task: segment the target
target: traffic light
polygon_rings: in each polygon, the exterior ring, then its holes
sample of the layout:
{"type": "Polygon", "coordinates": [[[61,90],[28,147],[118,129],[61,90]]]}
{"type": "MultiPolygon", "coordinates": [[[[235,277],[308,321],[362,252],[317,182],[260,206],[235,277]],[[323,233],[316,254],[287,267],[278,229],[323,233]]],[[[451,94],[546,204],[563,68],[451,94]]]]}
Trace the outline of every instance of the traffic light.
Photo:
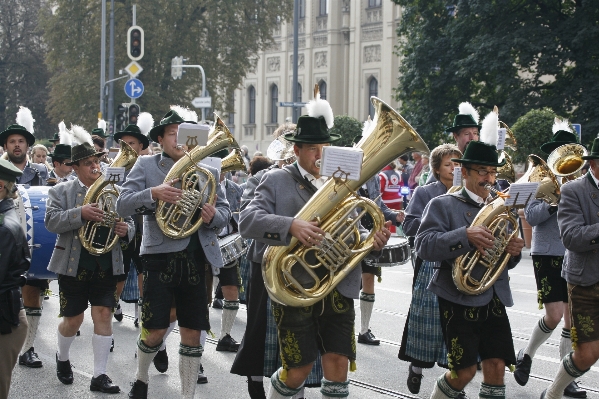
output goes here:
{"type": "Polygon", "coordinates": [[[138,118],[140,112],[140,108],[139,105],[135,104],[130,104],[128,108],[128,124],[137,124],[138,118]]]}
{"type": "Polygon", "coordinates": [[[123,131],[126,127],[128,123],[129,117],[128,119],[129,106],[133,104],[131,104],[125,103],[121,104],[117,107],[116,122],[116,130],[119,131],[123,131]]]}
{"type": "Polygon", "coordinates": [[[144,32],[142,28],[138,26],[133,26],[129,28],[127,35],[127,54],[130,59],[134,61],[138,61],[143,57],[144,53],[144,32]]]}

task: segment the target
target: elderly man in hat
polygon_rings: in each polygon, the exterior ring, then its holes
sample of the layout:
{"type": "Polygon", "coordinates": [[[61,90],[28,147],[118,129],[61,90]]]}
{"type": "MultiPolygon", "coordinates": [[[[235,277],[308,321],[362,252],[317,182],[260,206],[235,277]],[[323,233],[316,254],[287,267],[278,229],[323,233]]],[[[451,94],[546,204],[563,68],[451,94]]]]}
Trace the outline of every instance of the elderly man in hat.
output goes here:
{"type": "MultiPolygon", "coordinates": [[[[200,216],[203,222],[197,231],[188,237],[175,239],[165,235],[159,227],[154,212],[158,200],[171,204],[177,204],[184,193],[177,187],[178,179],[164,182],[166,176],[175,163],[187,155],[177,143],[178,125],[186,121],[175,111],[171,109],[149,133],[151,139],[161,144],[163,150],[162,154],[140,157],[128,175],[117,203],[118,212],[125,215],[143,214],[143,233],[140,252],[144,269],[144,285],[141,320],[143,329],[138,341],[138,364],[136,378],[129,393],[130,398],[147,398],[149,378],[148,373],[149,367],[161,346],[170,322],[171,306],[175,307],[180,330],[179,365],[182,394],[184,398],[193,398],[203,349],[200,343],[200,331],[210,329],[205,284],[205,263],[221,269],[223,263],[216,232],[224,227],[230,218],[231,214],[220,185],[216,184],[216,204],[206,203],[202,206],[200,216]]],[[[207,166],[202,166],[213,174],[216,182],[219,178],[217,170],[207,166]]]]}
{"type": "Polygon", "coordinates": [[[595,327],[599,322],[599,253],[599,215],[596,211],[599,204],[599,138],[595,138],[590,153],[581,159],[589,160],[590,168],[586,175],[565,184],[561,187],[561,195],[557,217],[561,239],[566,249],[562,267],[562,275],[568,283],[568,294],[570,314],[572,346],[574,350],[564,356],[559,369],[550,387],[542,393],[541,398],[548,399],[561,398],[562,394],[571,382],[585,374],[599,360],[599,329],[595,327]]]}
{"type": "Polygon", "coordinates": [[[510,326],[505,307],[513,305],[507,269],[515,266],[519,262],[524,240],[514,237],[509,241],[506,250],[511,257],[506,268],[490,289],[478,295],[467,295],[458,290],[452,278],[453,263],[456,258],[476,249],[482,253],[494,246],[495,237],[485,225],[470,227],[480,208],[491,200],[488,186],[494,183],[497,170],[504,163],[499,163],[495,145],[471,140],[463,157],[450,159],[463,165],[464,187],[458,192],[433,198],[425,208],[415,242],[415,248],[422,259],[441,262],[430,283],[429,289],[438,296],[439,306],[445,342],[448,349],[448,362],[450,370],[439,377],[430,399],[456,398],[476,374],[478,357],[482,360],[483,379],[478,396],[486,398],[506,398],[504,381],[505,367],[516,363],[510,326]]]}
{"type": "MultiPolygon", "coordinates": [[[[34,120],[29,109],[21,107],[17,114],[16,124],[10,125],[7,129],[0,133],[0,145],[4,148],[8,161],[23,172],[17,179],[17,184],[27,184],[33,186],[45,185],[48,174],[46,166],[29,162],[27,158],[29,147],[33,146],[35,139],[33,134],[34,120]]],[[[42,362],[34,351],[34,344],[42,311],[41,300],[41,293],[49,288],[48,280],[28,280],[26,285],[22,287],[22,295],[29,326],[28,333],[23,352],[19,359],[19,364],[32,368],[42,367],[42,362]]]]}
{"type": "Polygon", "coordinates": [[[30,252],[25,234],[22,229],[20,220],[13,201],[16,197],[15,183],[17,179],[23,172],[6,160],[0,159],[0,251],[1,255],[0,260],[0,345],[2,349],[2,356],[0,356],[0,397],[7,399],[11,382],[11,376],[21,348],[26,338],[28,326],[26,315],[21,303],[20,287],[25,279],[24,275],[30,266],[30,252]]]}
{"type": "MultiPolygon", "coordinates": [[[[57,332],[58,350],[56,354],[57,377],[64,384],[73,384],[73,376],[69,353],[72,344],[84,318],[84,312],[90,303],[94,330],[92,341],[94,360],[93,376],[90,385],[90,390],[106,393],[120,393],[119,387],[113,383],[106,373],[108,357],[112,343],[112,312],[116,304],[116,277],[124,272],[121,247],[118,243],[111,251],[101,255],[92,254],[82,246],[79,230],[86,222],[103,222],[105,212],[95,203],[83,204],[88,188],[101,176],[99,156],[103,154],[96,152],[92,144],[90,134],[86,132],[84,143],[72,147],[70,164],[77,175],[77,179],[58,184],[50,189],[45,219],[46,229],[59,235],[48,268],[58,275],[61,320],[57,332]]],[[[127,243],[134,235],[134,226],[130,217],[122,221],[115,222],[112,232],[127,243]]],[[[107,226],[96,225],[104,240],[113,239],[106,235],[107,226]]]]}
{"type": "MultiPolygon", "coordinates": [[[[300,391],[317,357],[319,351],[322,355],[322,363],[325,376],[322,380],[321,392],[324,397],[347,397],[349,393],[347,374],[349,362],[355,367],[356,349],[354,330],[355,311],[353,302],[359,295],[361,271],[356,267],[326,298],[311,306],[303,308],[291,307],[272,302],[272,310],[276,320],[282,365],[271,377],[271,387],[268,397],[272,399],[292,397],[300,391]]],[[[254,198],[240,214],[240,232],[243,237],[255,240],[248,257],[254,262],[260,262],[267,246],[286,246],[293,236],[308,248],[320,243],[325,233],[316,223],[293,218],[325,182],[326,178],[320,175],[317,162],[321,157],[323,148],[341,137],[328,131],[333,125],[333,114],[329,104],[317,97],[308,107],[309,114],[300,117],[295,131],[284,135],[285,140],[293,142],[297,162],[266,173],[256,189],[254,198]]],[[[378,251],[384,247],[390,234],[386,226],[375,233],[374,249],[378,251]]],[[[295,267],[294,277],[302,283],[310,284],[312,279],[304,272],[295,267]]]]}
{"type": "MultiPolygon", "coordinates": [[[[551,335],[563,318],[564,324],[561,333],[559,348],[559,358],[562,359],[571,352],[572,345],[571,338],[571,324],[568,300],[568,289],[566,280],[562,276],[562,266],[566,249],[563,244],[560,235],[557,216],[558,206],[549,204],[543,200],[532,199],[525,208],[525,219],[533,227],[531,253],[538,293],[539,308],[545,308],[545,315],[534,325],[528,344],[518,352],[514,377],[517,383],[523,386],[527,384],[531,369],[532,361],[537,350],[551,335]]],[[[557,117],[553,127],[554,134],[550,141],[541,145],[540,149],[547,154],[559,147],[566,144],[578,144],[578,137],[570,128],[567,121],[561,121],[557,117]]],[[[572,381],[564,390],[564,396],[579,398],[586,398],[586,392],[579,387],[576,381],[572,381]]]]}

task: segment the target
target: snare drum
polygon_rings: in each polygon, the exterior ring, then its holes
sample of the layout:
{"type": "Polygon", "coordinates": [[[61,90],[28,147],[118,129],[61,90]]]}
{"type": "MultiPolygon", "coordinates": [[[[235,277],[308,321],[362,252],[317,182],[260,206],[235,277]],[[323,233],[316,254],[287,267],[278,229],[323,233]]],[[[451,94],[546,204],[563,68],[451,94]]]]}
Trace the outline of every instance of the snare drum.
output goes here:
{"type": "Polygon", "coordinates": [[[51,187],[45,186],[32,186],[28,187],[21,185],[17,185],[19,195],[15,202],[17,205],[16,209],[21,219],[31,251],[31,264],[27,276],[28,279],[57,279],[56,274],[47,270],[48,265],[56,242],[57,235],[48,231],[45,226],[44,222],[48,192],[51,187]]]}
{"type": "Polygon", "coordinates": [[[403,237],[391,236],[388,241],[387,245],[382,250],[382,255],[377,261],[376,266],[381,267],[388,267],[401,265],[410,260],[410,249],[408,239],[403,237]]]}
{"type": "Polygon", "coordinates": [[[246,240],[241,237],[239,233],[234,233],[218,240],[219,245],[224,265],[231,263],[242,256],[247,252],[247,245],[246,240]]]}

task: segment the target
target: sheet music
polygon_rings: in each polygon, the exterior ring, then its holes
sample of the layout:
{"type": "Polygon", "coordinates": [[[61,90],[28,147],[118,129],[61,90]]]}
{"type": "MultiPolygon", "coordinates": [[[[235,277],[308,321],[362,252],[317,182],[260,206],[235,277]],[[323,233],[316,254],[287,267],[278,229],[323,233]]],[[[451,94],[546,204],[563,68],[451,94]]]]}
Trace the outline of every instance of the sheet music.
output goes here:
{"type": "Polygon", "coordinates": [[[519,207],[523,207],[531,200],[535,198],[535,195],[538,188],[539,184],[538,182],[533,182],[529,183],[519,183],[510,185],[509,192],[509,198],[506,198],[505,203],[506,206],[519,207]]]}
{"type": "Polygon", "coordinates": [[[182,123],[178,125],[177,140],[177,145],[181,146],[186,145],[189,147],[200,146],[204,146],[207,144],[210,127],[209,125],[202,124],[182,123]]]}
{"type": "Polygon", "coordinates": [[[328,146],[324,146],[321,161],[320,173],[322,176],[347,178],[349,180],[359,180],[361,172],[363,155],[363,151],[358,148],[328,146]],[[340,170],[345,173],[339,173],[340,170]]]}
{"type": "Polygon", "coordinates": [[[452,185],[455,186],[462,186],[462,167],[460,166],[455,166],[453,172],[453,181],[452,185]]]}
{"type": "Polygon", "coordinates": [[[115,183],[123,182],[125,179],[125,167],[110,167],[110,166],[106,168],[105,173],[106,178],[105,176],[106,181],[108,181],[117,184],[115,183]]]}
{"type": "Polygon", "coordinates": [[[503,150],[505,147],[506,132],[506,128],[499,128],[498,130],[497,143],[497,147],[496,145],[497,150],[503,150]]]}

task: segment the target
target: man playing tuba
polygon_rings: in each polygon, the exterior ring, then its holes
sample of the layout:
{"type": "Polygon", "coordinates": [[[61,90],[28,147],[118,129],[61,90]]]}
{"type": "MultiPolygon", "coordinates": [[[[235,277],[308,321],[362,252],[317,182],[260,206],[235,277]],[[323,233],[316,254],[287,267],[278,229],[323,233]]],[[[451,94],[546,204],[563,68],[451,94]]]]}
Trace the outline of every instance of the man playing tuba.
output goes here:
{"type": "Polygon", "coordinates": [[[504,380],[505,366],[515,364],[515,355],[510,326],[505,307],[513,305],[508,279],[507,268],[513,267],[518,263],[524,243],[522,239],[513,237],[505,249],[512,257],[500,276],[490,289],[478,295],[465,295],[458,290],[452,278],[453,259],[474,250],[482,252],[492,247],[495,240],[493,233],[484,225],[469,227],[478,212],[491,198],[486,185],[494,183],[498,167],[504,164],[499,163],[495,145],[472,140],[466,148],[463,158],[451,158],[452,161],[462,163],[463,167],[464,185],[463,189],[453,194],[443,195],[431,200],[425,209],[415,242],[416,250],[420,257],[429,261],[440,261],[441,265],[432,278],[429,289],[438,296],[442,327],[448,351],[448,362],[450,370],[442,375],[436,382],[431,399],[456,398],[476,374],[478,357],[482,358],[483,380],[480,389],[480,397],[505,397],[505,385],[504,380]]]}
{"type": "MultiPolygon", "coordinates": [[[[85,132],[89,140],[72,147],[69,163],[77,174],[77,179],[58,184],[50,189],[44,224],[49,231],[59,235],[47,270],[57,273],[60,297],[60,315],[62,319],[57,330],[58,350],[56,356],[58,379],[64,384],[73,384],[73,373],[69,358],[69,350],[83,321],[85,311],[89,301],[94,327],[92,341],[94,356],[94,371],[89,390],[107,393],[117,393],[121,391],[106,374],[107,363],[112,341],[112,312],[116,305],[115,299],[117,276],[124,272],[121,245],[115,245],[111,251],[99,256],[90,254],[82,245],[79,230],[87,221],[102,222],[105,213],[95,203],[83,205],[88,188],[101,176],[99,154],[93,147],[89,133],[85,132]]],[[[116,235],[127,242],[133,237],[134,229],[132,218],[128,218],[123,222],[117,221],[113,228],[116,235]]]]}
{"type": "MultiPolygon", "coordinates": [[[[122,187],[123,191],[117,202],[117,210],[121,215],[144,214],[142,239],[140,253],[144,270],[144,284],[141,319],[143,333],[139,336],[137,357],[138,363],[136,378],[129,393],[129,398],[147,398],[149,375],[149,367],[161,346],[170,321],[171,306],[175,306],[180,331],[179,366],[183,398],[193,398],[203,349],[200,343],[200,330],[210,330],[205,283],[205,266],[208,261],[212,266],[221,268],[223,264],[216,233],[226,225],[230,218],[230,209],[220,186],[216,185],[216,205],[205,203],[201,210],[202,225],[188,237],[176,239],[166,236],[159,227],[154,213],[157,200],[175,205],[181,198],[184,191],[174,186],[178,179],[164,183],[165,178],[174,164],[187,155],[177,144],[178,125],[185,121],[176,111],[171,110],[149,134],[151,139],[162,146],[162,154],[140,157],[134,165],[122,187]]],[[[203,166],[217,181],[218,177],[216,169],[203,166]]]]}
{"type": "MultiPolygon", "coordinates": [[[[300,391],[320,350],[324,372],[328,378],[323,378],[321,390],[323,397],[347,397],[349,393],[347,374],[349,361],[354,362],[356,356],[355,347],[354,324],[355,314],[353,300],[358,297],[360,286],[360,268],[355,268],[326,298],[309,307],[297,308],[273,303],[272,309],[276,322],[282,367],[271,376],[271,387],[268,397],[274,399],[291,397],[300,391]]],[[[266,173],[255,191],[254,199],[240,213],[240,232],[243,237],[256,240],[250,256],[253,262],[259,262],[268,245],[279,246],[288,245],[293,235],[306,247],[318,246],[325,233],[316,223],[293,218],[326,181],[325,177],[320,176],[317,162],[321,157],[323,147],[339,139],[339,135],[328,133],[333,124],[333,115],[329,104],[324,100],[317,99],[308,106],[309,114],[299,117],[296,130],[283,136],[287,140],[293,142],[297,162],[266,173]]],[[[391,234],[384,228],[375,233],[374,250],[381,250],[391,234]]],[[[302,281],[305,275],[297,277],[302,281]]]]}

